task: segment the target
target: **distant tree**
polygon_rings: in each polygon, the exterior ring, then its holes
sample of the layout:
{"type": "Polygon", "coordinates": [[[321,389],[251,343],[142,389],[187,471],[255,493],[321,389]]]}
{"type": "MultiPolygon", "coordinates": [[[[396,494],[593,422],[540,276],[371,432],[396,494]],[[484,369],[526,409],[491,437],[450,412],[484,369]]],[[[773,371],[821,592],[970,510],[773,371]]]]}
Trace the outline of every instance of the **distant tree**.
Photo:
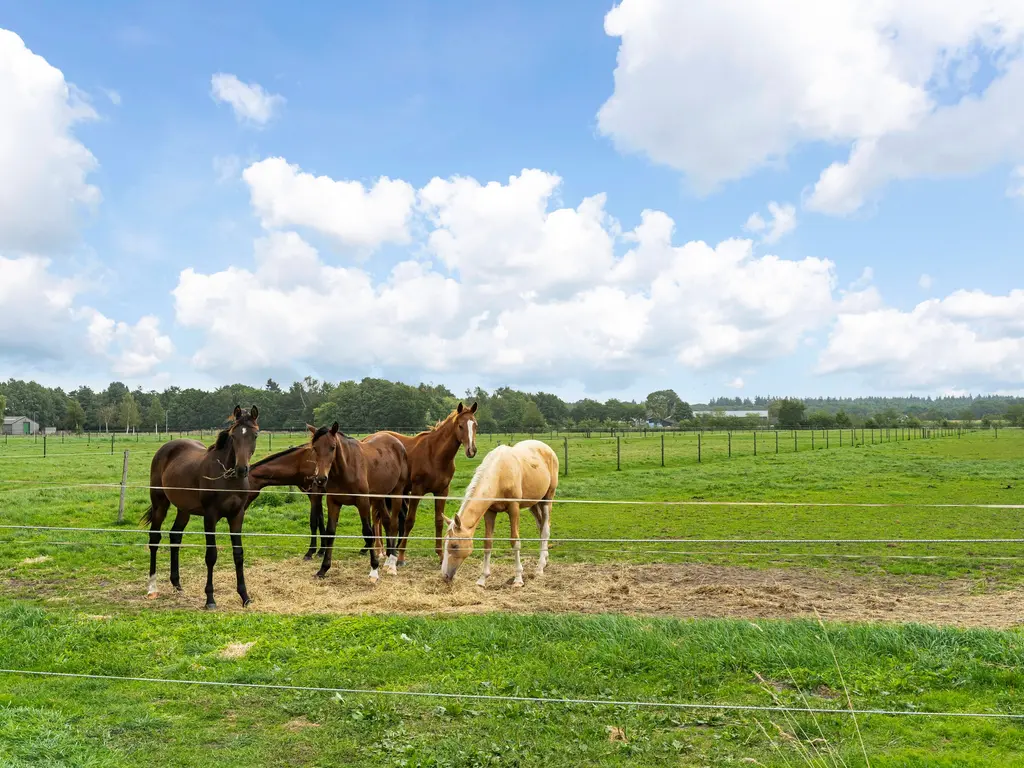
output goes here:
{"type": "Polygon", "coordinates": [[[143,429],[148,429],[152,427],[157,431],[164,429],[167,415],[159,396],[154,396],[145,411],[145,415],[142,422],[143,429]]]}
{"type": "Polygon", "coordinates": [[[0,394],[0,419],[1,421],[5,413],[6,407],[6,397],[2,394],[0,394]]]}
{"type": "Polygon", "coordinates": [[[141,418],[138,406],[130,392],[126,392],[123,397],[117,412],[120,424],[123,424],[127,433],[133,427],[137,427],[141,418]]]}
{"type": "Polygon", "coordinates": [[[543,392],[539,392],[531,397],[548,423],[553,426],[562,426],[570,419],[570,410],[568,404],[555,395],[543,392]]]}
{"type": "Polygon", "coordinates": [[[98,409],[98,423],[102,424],[104,428],[104,431],[109,432],[110,424],[115,422],[118,416],[118,410],[116,406],[112,405],[104,405],[98,409]]]}
{"type": "MultiPolygon", "coordinates": [[[[1019,426],[1024,426],[1024,403],[1019,404],[1014,404],[1009,406],[1006,411],[1005,418],[1010,425],[1019,426]]],[[[0,405],[0,415],[2,415],[2,405],[0,405]]]]}
{"type": "Polygon", "coordinates": [[[683,402],[673,389],[654,391],[648,395],[645,401],[648,418],[654,421],[678,421],[692,418],[692,410],[688,403],[683,402]]]}
{"type": "Polygon", "coordinates": [[[835,426],[835,418],[827,412],[822,410],[818,410],[810,414],[807,418],[808,423],[815,429],[829,429],[835,426]]]}
{"type": "Polygon", "coordinates": [[[845,411],[841,410],[835,415],[835,423],[837,427],[844,428],[848,428],[852,425],[852,421],[849,415],[845,411]]]}
{"type": "Polygon", "coordinates": [[[804,421],[804,417],[806,406],[802,401],[794,399],[786,399],[779,401],[778,414],[778,420],[781,427],[788,429],[798,428],[804,421]]]}
{"type": "Polygon", "coordinates": [[[69,397],[65,413],[64,427],[75,432],[80,432],[85,424],[86,414],[81,404],[75,399],[69,397]]]}
{"type": "Polygon", "coordinates": [[[269,377],[264,388],[269,392],[279,393],[282,391],[280,385],[276,381],[269,377]]]}
{"type": "Polygon", "coordinates": [[[525,405],[522,421],[522,427],[524,431],[531,433],[547,431],[548,427],[547,421],[536,403],[532,401],[528,401],[525,405]]]}
{"type": "Polygon", "coordinates": [[[676,406],[673,413],[673,416],[676,421],[692,421],[694,417],[693,410],[690,404],[685,401],[680,401],[676,406]]]}

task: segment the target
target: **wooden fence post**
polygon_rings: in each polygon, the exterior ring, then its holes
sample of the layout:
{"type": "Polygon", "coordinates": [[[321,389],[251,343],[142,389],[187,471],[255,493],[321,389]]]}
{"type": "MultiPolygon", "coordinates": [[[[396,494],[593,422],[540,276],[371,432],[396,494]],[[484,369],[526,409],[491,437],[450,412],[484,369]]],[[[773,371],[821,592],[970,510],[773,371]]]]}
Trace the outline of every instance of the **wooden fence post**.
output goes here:
{"type": "Polygon", "coordinates": [[[702,432],[698,432],[698,463],[701,463],[701,438],[702,432]]]}
{"type": "Polygon", "coordinates": [[[566,436],[563,438],[564,442],[564,472],[567,477],[569,473],[569,462],[568,441],[568,437],[566,436]]]}
{"type": "Polygon", "coordinates": [[[122,474],[120,488],[120,495],[117,522],[122,524],[124,517],[124,511],[129,459],[129,450],[124,450],[122,474]]]}
{"type": "Polygon", "coordinates": [[[617,461],[617,471],[621,471],[621,437],[618,435],[616,435],[617,461]]]}
{"type": "Polygon", "coordinates": [[[661,433],[661,466],[664,467],[665,465],[665,435],[663,430],[661,433]]]}

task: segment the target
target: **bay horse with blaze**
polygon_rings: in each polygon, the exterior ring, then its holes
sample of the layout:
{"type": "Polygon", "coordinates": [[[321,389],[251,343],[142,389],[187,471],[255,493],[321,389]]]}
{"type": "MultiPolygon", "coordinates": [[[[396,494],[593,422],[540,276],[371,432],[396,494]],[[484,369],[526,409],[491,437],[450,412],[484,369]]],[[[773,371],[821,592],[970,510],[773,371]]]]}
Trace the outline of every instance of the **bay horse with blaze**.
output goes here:
{"type": "Polygon", "coordinates": [[[249,499],[249,466],[259,431],[257,406],[253,405],[248,412],[236,405],[230,426],[219,433],[214,444],[208,447],[198,440],[178,439],[167,442],[158,449],[151,462],[150,485],[151,504],[139,523],[150,523],[150,568],[147,597],[156,598],[156,559],[161,536],[160,529],[172,503],[178,510],[170,532],[170,580],[174,589],[180,591],[179,556],[182,533],[192,515],[203,516],[206,542],[207,583],[205,588],[207,609],[214,609],[213,569],[217,560],[215,529],[219,519],[228,518],[238,593],[244,606],[251,602],[244,580],[241,533],[245,510],[249,499]]]}
{"type": "Polygon", "coordinates": [[[476,456],[477,423],[476,418],[477,402],[467,409],[461,401],[455,410],[429,430],[410,436],[392,432],[386,432],[401,441],[405,448],[409,461],[411,497],[404,531],[400,536],[398,555],[398,566],[404,565],[408,535],[414,525],[418,506],[422,497],[428,494],[434,494],[435,551],[440,559],[442,555],[442,537],[446,499],[437,497],[447,497],[455,470],[455,457],[461,446],[465,446],[465,456],[471,459],[476,456]]]}

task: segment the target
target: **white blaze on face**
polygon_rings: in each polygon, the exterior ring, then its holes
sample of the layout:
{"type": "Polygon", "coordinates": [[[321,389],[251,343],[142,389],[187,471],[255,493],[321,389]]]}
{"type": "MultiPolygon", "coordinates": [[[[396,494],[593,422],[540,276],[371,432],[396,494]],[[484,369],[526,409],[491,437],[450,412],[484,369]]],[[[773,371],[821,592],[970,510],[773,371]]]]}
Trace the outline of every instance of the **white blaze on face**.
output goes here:
{"type": "Polygon", "coordinates": [[[244,436],[245,435],[247,430],[244,426],[241,430],[241,432],[244,436]]]}
{"type": "Polygon", "coordinates": [[[468,447],[471,449],[475,447],[475,439],[474,434],[476,425],[475,421],[470,420],[467,424],[468,430],[468,447]]]}

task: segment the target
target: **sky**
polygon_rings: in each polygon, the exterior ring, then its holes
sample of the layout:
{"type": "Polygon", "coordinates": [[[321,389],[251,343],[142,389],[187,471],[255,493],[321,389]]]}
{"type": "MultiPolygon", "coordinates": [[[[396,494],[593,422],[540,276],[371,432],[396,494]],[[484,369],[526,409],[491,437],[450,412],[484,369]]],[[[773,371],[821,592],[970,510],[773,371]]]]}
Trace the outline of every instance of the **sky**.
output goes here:
{"type": "Polygon", "coordinates": [[[670,387],[694,403],[715,396],[1024,393],[1024,5],[1018,1],[684,0],[602,2],[356,2],[93,3],[9,0],[0,9],[0,377],[27,378],[67,388],[119,381],[146,388],[379,376],[465,388],[509,386],[579,397],[640,397],[670,387]]]}

